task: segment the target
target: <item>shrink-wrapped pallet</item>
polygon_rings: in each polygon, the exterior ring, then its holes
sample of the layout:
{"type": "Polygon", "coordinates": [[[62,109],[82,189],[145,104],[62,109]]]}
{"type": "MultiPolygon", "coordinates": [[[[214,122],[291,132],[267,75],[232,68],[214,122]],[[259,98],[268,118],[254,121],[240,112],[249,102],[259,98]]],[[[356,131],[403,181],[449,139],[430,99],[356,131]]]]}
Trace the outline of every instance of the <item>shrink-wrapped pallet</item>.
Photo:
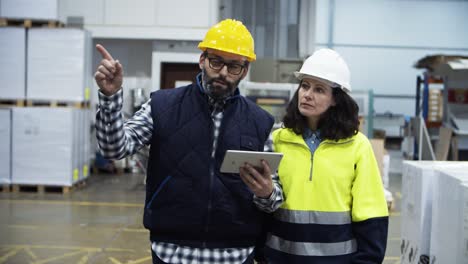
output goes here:
{"type": "Polygon", "coordinates": [[[25,28],[15,27],[0,27],[0,78],[1,82],[0,87],[0,99],[25,99],[26,91],[26,48],[26,32],[25,28]]]}
{"type": "Polygon", "coordinates": [[[0,184],[10,184],[11,180],[11,109],[0,109],[0,169],[0,184]]]}
{"type": "Polygon", "coordinates": [[[70,186],[78,180],[79,176],[79,166],[77,146],[79,139],[79,129],[81,129],[79,122],[78,113],[79,109],[71,108],[21,107],[13,108],[12,117],[12,184],[37,185],[70,186]]]}
{"type": "Polygon", "coordinates": [[[28,31],[28,37],[27,48],[28,52],[27,61],[27,99],[47,101],[48,100],[80,102],[89,100],[89,91],[92,79],[91,66],[91,40],[89,32],[85,30],[74,28],[33,28],[28,31]]]}

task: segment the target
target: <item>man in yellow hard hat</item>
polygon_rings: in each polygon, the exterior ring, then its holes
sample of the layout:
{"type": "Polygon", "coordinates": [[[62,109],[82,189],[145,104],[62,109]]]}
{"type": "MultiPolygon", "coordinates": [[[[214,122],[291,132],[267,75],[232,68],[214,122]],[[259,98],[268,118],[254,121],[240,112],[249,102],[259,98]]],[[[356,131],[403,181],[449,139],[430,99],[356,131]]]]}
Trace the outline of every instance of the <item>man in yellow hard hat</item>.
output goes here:
{"type": "Polygon", "coordinates": [[[225,152],[230,149],[239,150],[262,151],[273,124],[273,117],[256,105],[240,95],[238,85],[248,72],[250,62],[256,60],[253,37],[240,21],[226,19],[212,27],[198,47],[202,50],[199,61],[201,72],[194,83],[184,87],[156,91],[135,115],[125,122],[122,118],[123,68],[101,44],[96,47],[103,58],[95,74],[95,79],[99,87],[99,107],[96,117],[97,137],[101,152],[106,158],[119,159],[132,154],[145,145],[150,145],[150,153],[147,170],[147,181],[144,217],[144,225],[150,232],[153,263],[253,263],[254,245],[261,236],[263,224],[263,210],[268,210],[275,201],[269,198],[282,196],[281,189],[277,181],[273,181],[268,165],[264,163],[263,174],[254,173],[248,177],[219,172],[225,152]]]}

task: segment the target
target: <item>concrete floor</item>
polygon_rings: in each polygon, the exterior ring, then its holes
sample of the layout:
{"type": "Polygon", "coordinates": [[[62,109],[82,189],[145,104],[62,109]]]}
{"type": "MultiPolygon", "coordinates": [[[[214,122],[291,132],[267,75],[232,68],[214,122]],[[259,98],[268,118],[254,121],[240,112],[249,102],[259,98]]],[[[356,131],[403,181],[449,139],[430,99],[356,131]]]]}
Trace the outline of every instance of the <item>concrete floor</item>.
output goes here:
{"type": "MultiPolygon", "coordinates": [[[[17,193],[0,193],[0,264],[7,263],[33,263],[37,264],[54,263],[109,263],[113,264],[126,263],[151,263],[150,250],[147,231],[142,227],[142,218],[144,195],[143,175],[135,174],[125,175],[92,175],[86,187],[73,191],[69,194],[51,193],[40,194],[23,192],[17,193]]],[[[395,198],[395,210],[391,213],[388,245],[384,264],[394,264],[399,263],[400,228],[400,207],[401,173],[394,172],[390,173],[390,188],[395,198]]]]}
{"type": "Polygon", "coordinates": [[[151,257],[147,231],[142,227],[142,218],[144,194],[143,176],[130,174],[113,176],[107,175],[93,175],[86,187],[73,191],[69,194],[65,195],[58,193],[46,193],[41,195],[36,193],[0,193],[0,263],[58,263],[151,263],[151,257]]]}

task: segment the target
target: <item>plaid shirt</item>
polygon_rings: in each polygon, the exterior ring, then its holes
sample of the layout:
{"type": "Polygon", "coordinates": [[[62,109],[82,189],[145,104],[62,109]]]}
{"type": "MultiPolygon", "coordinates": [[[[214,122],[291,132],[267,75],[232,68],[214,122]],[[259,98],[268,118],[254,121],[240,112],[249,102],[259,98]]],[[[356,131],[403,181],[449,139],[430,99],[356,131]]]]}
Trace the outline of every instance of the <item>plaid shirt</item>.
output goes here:
{"type": "MultiPolygon", "coordinates": [[[[122,113],[123,99],[123,92],[121,88],[117,93],[111,96],[106,96],[99,91],[99,107],[96,116],[96,131],[98,143],[101,153],[104,157],[112,159],[120,159],[133,154],[145,145],[149,145],[151,141],[153,129],[153,121],[151,114],[150,100],[145,103],[132,117],[124,122],[122,113]]],[[[152,241],[152,249],[159,258],[166,263],[181,264],[239,264],[244,262],[253,251],[255,247],[241,248],[219,248],[213,249],[188,247],[164,242],[152,241]]],[[[265,199],[254,196],[254,202],[259,209],[266,212],[272,212],[278,208],[283,202],[283,194],[279,178],[276,174],[272,176],[274,188],[271,197],[265,199]]],[[[214,155],[217,144],[219,130],[223,116],[223,108],[214,106],[213,108],[212,117],[214,124],[214,133],[213,150],[212,155],[214,155]]],[[[271,139],[266,143],[265,150],[272,151],[271,139]]]]}

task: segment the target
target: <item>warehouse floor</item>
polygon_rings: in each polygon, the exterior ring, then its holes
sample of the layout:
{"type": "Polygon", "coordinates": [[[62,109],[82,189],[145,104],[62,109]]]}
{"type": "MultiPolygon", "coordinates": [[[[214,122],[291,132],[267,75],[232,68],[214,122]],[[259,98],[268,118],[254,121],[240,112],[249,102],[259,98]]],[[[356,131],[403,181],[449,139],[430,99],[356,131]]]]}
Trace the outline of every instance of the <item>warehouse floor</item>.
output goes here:
{"type": "MultiPolygon", "coordinates": [[[[92,175],[84,188],[73,190],[70,194],[50,193],[41,194],[24,192],[14,193],[0,193],[0,264],[7,263],[34,263],[38,264],[53,263],[109,263],[113,264],[126,263],[151,263],[150,250],[148,239],[148,232],[142,227],[142,217],[144,194],[143,175],[139,174],[109,175],[92,175]]],[[[401,173],[390,173],[390,189],[394,195],[395,200],[395,208],[391,214],[387,254],[384,264],[399,264],[400,224],[399,203],[401,196],[401,173]]]]}

